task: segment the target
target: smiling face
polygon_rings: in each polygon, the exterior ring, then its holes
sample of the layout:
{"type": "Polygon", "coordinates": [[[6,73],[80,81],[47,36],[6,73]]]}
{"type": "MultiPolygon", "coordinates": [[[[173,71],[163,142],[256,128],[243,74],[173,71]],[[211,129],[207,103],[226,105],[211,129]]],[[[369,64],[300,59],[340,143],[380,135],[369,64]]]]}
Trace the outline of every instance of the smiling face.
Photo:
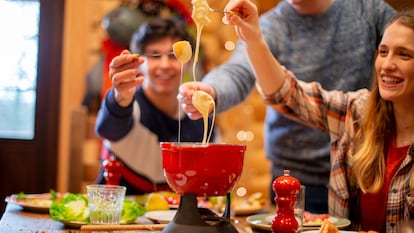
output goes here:
{"type": "Polygon", "coordinates": [[[172,95],[176,96],[178,93],[178,89],[181,82],[181,64],[175,57],[172,50],[174,42],[178,41],[169,37],[157,40],[148,44],[143,51],[146,56],[146,60],[143,66],[141,67],[144,74],[145,74],[144,89],[153,93],[157,95],[172,95]]]}
{"type": "Polygon", "coordinates": [[[397,21],[388,26],[385,31],[381,42],[378,49],[378,55],[375,62],[375,67],[380,94],[383,99],[391,101],[395,103],[401,103],[406,104],[412,102],[414,98],[414,29],[401,24],[397,21]]]}
{"type": "Polygon", "coordinates": [[[184,73],[188,70],[188,66],[184,65],[184,70],[181,70],[182,65],[175,57],[173,51],[173,44],[178,41],[192,41],[191,37],[186,29],[186,25],[172,18],[156,18],[141,25],[136,31],[132,37],[130,46],[131,52],[140,54],[145,57],[145,62],[139,68],[144,75],[144,81],[143,86],[144,92],[151,101],[155,103],[167,103],[169,105],[168,101],[172,101],[176,102],[176,97],[181,80],[181,71],[184,73]]]}

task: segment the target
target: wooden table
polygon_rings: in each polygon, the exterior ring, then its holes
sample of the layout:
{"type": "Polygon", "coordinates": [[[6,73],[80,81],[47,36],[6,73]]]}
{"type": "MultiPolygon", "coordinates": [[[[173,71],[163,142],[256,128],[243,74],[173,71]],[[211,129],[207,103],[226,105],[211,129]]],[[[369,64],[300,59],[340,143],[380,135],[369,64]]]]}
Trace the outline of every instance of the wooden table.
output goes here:
{"type": "MultiPolygon", "coordinates": [[[[9,203],[0,221],[0,232],[8,232],[13,233],[17,232],[28,233],[30,232],[35,233],[75,233],[82,232],[78,229],[69,229],[63,224],[59,222],[52,220],[47,213],[37,213],[33,212],[23,211],[22,207],[9,203]]],[[[234,225],[239,229],[241,233],[246,233],[245,229],[250,226],[246,221],[246,216],[239,216],[234,218],[234,225]]],[[[140,232],[155,232],[159,233],[161,231],[133,231],[137,233],[140,232]]],[[[255,230],[251,232],[267,232],[265,231],[255,230]]]]}

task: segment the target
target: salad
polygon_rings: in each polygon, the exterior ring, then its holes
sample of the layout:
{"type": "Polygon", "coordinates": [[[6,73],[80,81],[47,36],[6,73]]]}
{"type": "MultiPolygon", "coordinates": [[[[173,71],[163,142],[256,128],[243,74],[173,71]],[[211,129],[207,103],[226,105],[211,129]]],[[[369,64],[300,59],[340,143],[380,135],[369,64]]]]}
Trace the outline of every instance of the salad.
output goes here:
{"type": "MultiPolygon", "coordinates": [[[[66,223],[69,222],[77,222],[87,224],[89,224],[89,217],[88,198],[83,194],[67,193],[61,200],[57,200],[52,203],[49,210],[50,217],[54,220],[66,223]]],[[[143,215],[146,211],[146,207],[139,205],[137,202],[127,199],[124,200],[122,215],[121,216],[121,224],[131,223],[135,221],[138,217],[143,215]]]]}

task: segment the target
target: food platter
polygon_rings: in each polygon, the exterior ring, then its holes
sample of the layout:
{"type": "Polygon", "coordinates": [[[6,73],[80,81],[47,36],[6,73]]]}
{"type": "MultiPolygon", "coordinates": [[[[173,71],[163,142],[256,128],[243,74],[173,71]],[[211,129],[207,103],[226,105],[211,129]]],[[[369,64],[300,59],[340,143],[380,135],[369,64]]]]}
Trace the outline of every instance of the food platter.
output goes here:
{"type": "MultiPolygon", "coordinates": [[[[252,227],[263,230],[270,231],[271,231],[271,220],[273,219],[274,215],[275,214],[255,214],[257,215],[252,215],[246,218],[246,220],[252,227]]],[[[337,228],[342,229],[350,225],[351,224],[350,220],[343,218],[334,217],[330,216],[329,219],[337,228]]],[[[308,224],[305,222],[303,226],[304,231],[305,230],[317,230],[320,228],[320,224],[308,224]]]]}
{"type": "Polygon", "coordinates": [[[264,207],[262,206],[244,205],[240,205],[242,206],[236,206],[234,207],[235,215],[241,216],[245,216],[255,214],[259,212],[264,211],[264,207]]]}
{"type": "MultiPolygon", "coordinates": [[[[24,210],[33,212],[48,213],[51,205],[52,204],[51,195],[50,193],[45,193],[41,194],[25,194],[25,199],[19,199],[17,194],[14,194],[5,198],[5,201],[8,203],[14,204],[22,207],[24,210]]],[[[63,196],[63,194],[58,194],[58,196],[63,196]]]]}
{"type": "Polygon", "coordinates": [[[264,211],[265,207],[264,202],[254,201],[250,201],[249,202],[247,198],[236,198],[231,201],[232,207],[233,205],[232,209],[237,216],[245,216],[250,215],[257,214],[264,211]]]}

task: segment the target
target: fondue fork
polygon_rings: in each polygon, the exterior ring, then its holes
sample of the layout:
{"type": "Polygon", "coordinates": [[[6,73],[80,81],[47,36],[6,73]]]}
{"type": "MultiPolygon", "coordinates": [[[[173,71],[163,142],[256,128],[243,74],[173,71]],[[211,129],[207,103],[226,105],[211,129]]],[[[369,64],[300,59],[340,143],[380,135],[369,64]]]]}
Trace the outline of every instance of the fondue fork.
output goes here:
{"type": "Polygon", "coordinates": [[[230,11],[219,10],[217,9],[209,8],[210,12],[221,13],[226,14],[233,13],[230,11]]]}
{"type": "Polygon", "coordinates": [[[209,10],[210,12],[221,13],[225,15],[222,20],[224,24],[228,24],[227,20],[224,18],[226,18],[225,16],[228,15],[237,14],[239,17],[244,18],[239,12],[235,11],[229,11],[219,10],[211,8],[209,8],[209,10]]]}

